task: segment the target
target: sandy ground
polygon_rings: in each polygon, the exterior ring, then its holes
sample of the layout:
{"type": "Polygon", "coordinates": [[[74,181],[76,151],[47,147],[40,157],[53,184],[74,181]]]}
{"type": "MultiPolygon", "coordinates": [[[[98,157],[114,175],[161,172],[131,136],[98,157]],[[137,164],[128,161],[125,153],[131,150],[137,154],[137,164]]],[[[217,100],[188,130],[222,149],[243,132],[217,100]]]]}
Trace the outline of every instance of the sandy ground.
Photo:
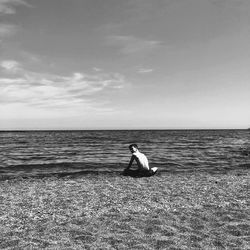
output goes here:
{"type": "Polygon", "coordinates": [[[197,173],[159,173],[155,176],[148,178],[134,178],[122,176],[115,174],[90,175],[59,178],[40,178],[4,180],[0,182],[0,249],[156,249],[250,249],[250,216],[249,197],[250,170],[245,170],[240,173],[230,172],[221,174],[197,173]]]}

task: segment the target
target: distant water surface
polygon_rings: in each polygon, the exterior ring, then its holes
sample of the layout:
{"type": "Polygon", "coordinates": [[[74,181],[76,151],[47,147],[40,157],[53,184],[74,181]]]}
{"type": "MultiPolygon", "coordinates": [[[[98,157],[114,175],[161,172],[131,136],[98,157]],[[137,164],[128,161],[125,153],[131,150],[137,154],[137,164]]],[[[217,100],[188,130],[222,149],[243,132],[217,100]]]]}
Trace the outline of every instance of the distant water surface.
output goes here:
{"type": "Polygon", "coordinates": [[[149,159],[151,166],[157,166],[162,172],[167,171],[216,171],[243,168],[248,168],[250,163],[250,130],[115,130],[111,131],[103,130],[98,131],[50,131],[0,132],[0,176],[46,175],[59,173],[96,172],[120,171],[127,165],[130,158],[130,153],[127,146],[132,143],[137,143],[141,151],[146,154],[149,159]]]}

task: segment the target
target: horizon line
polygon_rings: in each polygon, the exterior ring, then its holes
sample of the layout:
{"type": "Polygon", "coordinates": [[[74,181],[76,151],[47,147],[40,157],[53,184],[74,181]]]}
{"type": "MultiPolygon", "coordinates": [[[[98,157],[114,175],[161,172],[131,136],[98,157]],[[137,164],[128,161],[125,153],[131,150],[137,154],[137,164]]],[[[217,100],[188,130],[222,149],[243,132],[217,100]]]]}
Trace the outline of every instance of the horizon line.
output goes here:
{"type": "Polygon", "coordinates": [[[250,130],[250,128],[60,128],[53,128],[41,129],[37,128],[27,129],[21,128],[23,129],[0,129],[0,132],[17,132],[36,131],[121,131],[132,130],[130,131],[137,130],[250,130]]]}

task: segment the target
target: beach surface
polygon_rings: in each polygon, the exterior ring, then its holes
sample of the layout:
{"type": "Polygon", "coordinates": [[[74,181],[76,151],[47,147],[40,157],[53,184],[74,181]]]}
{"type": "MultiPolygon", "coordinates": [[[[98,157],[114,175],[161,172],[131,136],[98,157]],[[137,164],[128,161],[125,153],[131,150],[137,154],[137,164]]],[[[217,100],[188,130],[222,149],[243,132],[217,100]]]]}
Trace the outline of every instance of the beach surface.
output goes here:
{"type": "Polygon", "coordinates": [[[184,173],[159,173],[155,176],[148,178],[134,178],[113,174],[89,174],[76,176],[15,179],[0,181],[0,249],[7,249],[210,249],[250,249],[250,218],[249,195],[250,172],[248,169],[239,171],[232,171],[225,173],[192,172],[184,173]]]}

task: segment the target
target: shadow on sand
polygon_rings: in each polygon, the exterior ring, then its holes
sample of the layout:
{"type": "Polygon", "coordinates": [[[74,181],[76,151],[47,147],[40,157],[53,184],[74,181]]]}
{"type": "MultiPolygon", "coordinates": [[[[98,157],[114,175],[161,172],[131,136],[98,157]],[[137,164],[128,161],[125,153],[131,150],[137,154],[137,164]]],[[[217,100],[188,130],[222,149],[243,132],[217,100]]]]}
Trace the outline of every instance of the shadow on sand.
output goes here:
{"type": "Polygon", "coordinates": [[[150,177],[156,174],[156,172],[151,171],[153,170],[147,171],[143,171],[135,170],[127,169],[129,170],[125,170],[120,174],[124,176],[129,176],[135,178],[150,177]]]}

